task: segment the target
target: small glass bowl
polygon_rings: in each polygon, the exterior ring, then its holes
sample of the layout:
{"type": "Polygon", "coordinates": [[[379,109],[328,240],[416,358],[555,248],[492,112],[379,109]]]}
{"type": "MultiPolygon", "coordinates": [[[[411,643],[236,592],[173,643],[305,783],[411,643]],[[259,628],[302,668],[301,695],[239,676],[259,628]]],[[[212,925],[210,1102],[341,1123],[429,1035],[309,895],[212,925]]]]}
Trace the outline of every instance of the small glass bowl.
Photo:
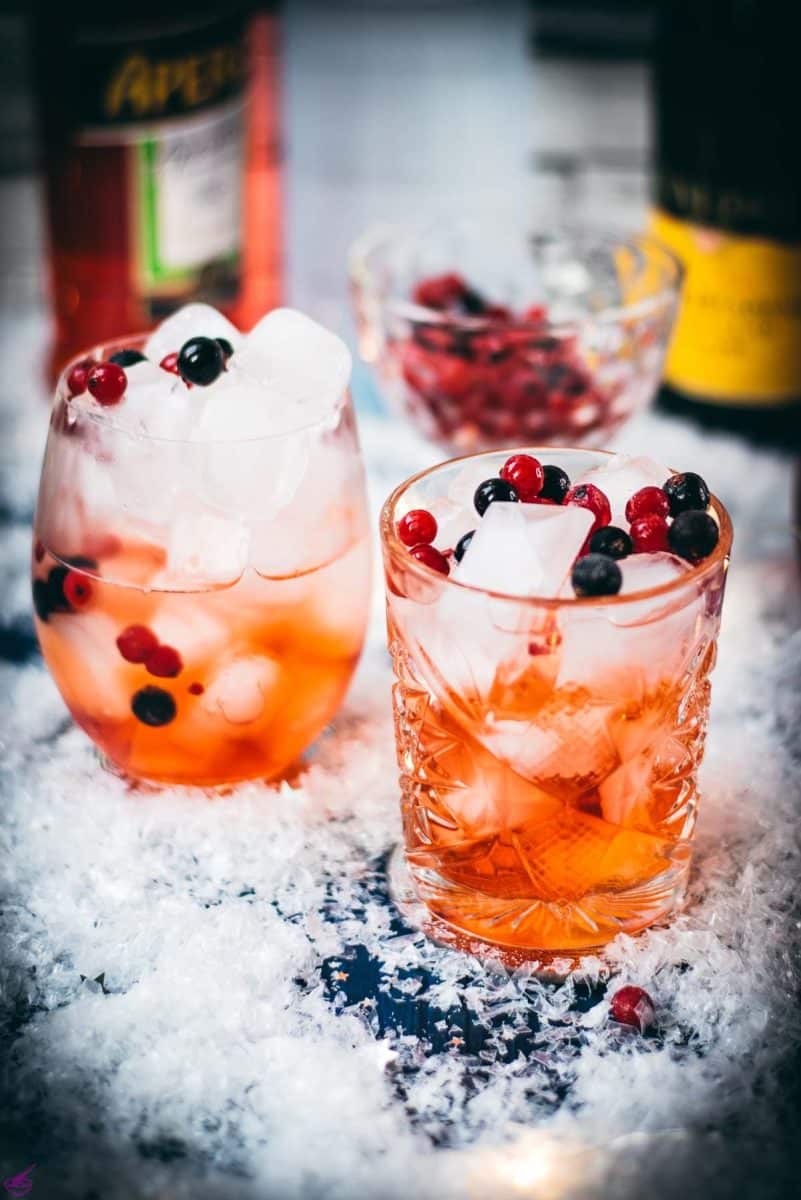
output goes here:
{"type": "Polygon", "coordinates": [[[670,252],[654,239],[640,235],[623,240],[608,233],[489,228],[476,222],[462,221],[416,229],[387,226],[370,228],[350,249],[349,272],[362,358],[374,368],[384,396],[397,411],[408,414],[422,432],[449,451],[463,453],[537,442],[558,445],[598,446],[650,400],[658,384],[680,290],[682,268],[670,252]],[[419,284],[450,275],[462,278],[468,290],[445,309],[420,304],[419,284]]]}

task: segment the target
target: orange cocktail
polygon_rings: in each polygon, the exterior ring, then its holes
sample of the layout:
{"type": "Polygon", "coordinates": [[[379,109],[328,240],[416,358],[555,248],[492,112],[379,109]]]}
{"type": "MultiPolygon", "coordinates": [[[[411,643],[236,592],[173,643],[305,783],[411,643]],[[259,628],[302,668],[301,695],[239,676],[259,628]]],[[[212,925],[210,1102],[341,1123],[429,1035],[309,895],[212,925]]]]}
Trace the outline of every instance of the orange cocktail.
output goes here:
{"type": "Polygon", "coordinates": [[[614,494],[599,523],[595,511],[571,512],[560,502],[523,504],[497,483],[507,454],[492,453],[443,465],[410,480],[390,497],[382,516],[390,648],[395,669],[394,704],[406,857],[414,888],[436,918],[463,934],[522,951],[571,952],[600,946],[622,931],[634,933],[674,910],[682,895],[688,872],[697,803],[697,771],[703,748],[731,530],[726,512],[712,497],[705,517],[667,518],[660,535],[672,541],[651,553],[644,548],[662,518],[649,515],[644,526],[624,521],[626,479],[642,482],[638,466],[594,452],[549,450],[529,451],[576,481],[592,477],[614,494]],[[410,548],[400,522],[411,513],[428,541],[422,511],[437,518],[436,548],[410,548]],[[607,529],[596,545],[611,545],[621,531],[624,554],[612,565],[586,553],[600,526],[607,529]],[[715,545],[694,562],[681,557],[694,522],[715,545]],[[592,576],[609,574],[617,588],[579,596],[570,581],[592,576]],[[470,504],[475,487],[494,477],[498,502],[479,514],[470,504]],[[639,554],[631,546],[630,531],[644,539],[639,554]],[[495,572],[500,582],[495,589],[485,585],[495,572]]]}

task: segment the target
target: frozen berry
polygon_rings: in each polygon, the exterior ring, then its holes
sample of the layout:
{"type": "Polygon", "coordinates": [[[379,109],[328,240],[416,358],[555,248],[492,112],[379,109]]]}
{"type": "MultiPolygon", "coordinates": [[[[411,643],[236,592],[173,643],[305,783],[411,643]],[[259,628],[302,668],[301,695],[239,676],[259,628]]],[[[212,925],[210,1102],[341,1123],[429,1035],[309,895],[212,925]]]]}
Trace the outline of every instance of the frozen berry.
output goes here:
{"type": "Polygon", "coordinates": [[[668,550],[668,526],[664,517],[652,514],[636,519],[630,526],[630,536],[634,553],[650,553],[668,550]]]}
{"type": "Polygon", "coordinates": [[[224,354],[218,342],[212,338],[200,336],[189,339],[182,347],[178,356],[178,371],[184,381],[200,386],[210,386],[219,376],[225,368],[224,354]]]}
{"type": "Polygon", "coordinates": [[[618,593],[622,584],[622,574],[620,568],[613,559],[603,554],[591,553],[577,560],[572,569],[571,579],[575,594],[579,597],[613,595],[618,593]]]}
{"type": "Polygon", "coordinates": [[[627,503],[625,509],[625,518],[630,523],[642,517],[649,515],[655,515],[665,518],[670,514],[670,505],[667,495],[663,489],[655,486],[646,486],[634,493],[627,503]]]}
{"type": "Polygon", "coordinates": [[[163,357],[159,364],[162,369],[170,373],[179,374],[178,361],[179,356],[177,351],[172,351],[163,357]]]}
{"type": "Polygon", "coordinates": [[[418,561],[432,569],[446,576],[450,574],[450,568],[447,559],[437,550],[429,544],[421,544],[410,549],[410,554],[418,561]]]}
{"type": "Polygon", "coordinates": [[[48,585],[46,581],[42,579],[37,579],[33,581],[32,590],[33,606],[36,614],[39,619],[45,623],[48,619],[51,611],[48,585]]]}
{"type": "Polygon", "coordinates": [[[719,527],[710,514],[700,510],[688,510],[678,514],[670,527],[667,537],[669,548],[677,555],[693,563],[697,563],[710,554],[719,541],[719,527]]]}
{"type": "Polygon", "coordinates": [[[454,550],[454,557],[457,562],[461,562],[467,549],[469,546],[475,534],[475,530],[471,530],[463,535],[459,540],[454,550]]]}
{"type": "Polygon", "coordinates": [[[149,651],[144,661],[145,669],[151,674],[158,677],[173,678],[180,674],[183,664],[179,653],[172,647],[160,644],[149,651]]]}
{"type": "Polygon", "coordinates": [[[611,558],[617,560],[623,559],[632,553],[632,540],[624,530],[612,525],[608,525],[597,530],[591,535],[589,542],[589,552],[606,555],[611,558]]]}
{"type": "Polygon", "coordinates": [[[504,464],[500,472],[500,477],[514,486],[518,493],[521,502],[530,502],[540,494],[544,480],[544,474],[542,465],[536,458],[525,454],[518,454],[510,457],[504,464]]]}
{"type": "Polygon", "coordinates": [[[618,990],[612,998],[610,1006],[610,1016],[616,1022],[634,1027],[643,1032],[655,1023],[655,1006],[649,994],[642,988],[631,985],[627,985],[618,990]]]}
{"type": "Polygon", "coordinates": [[[686,472],[671,476],[662,487],[669,501],[671,515],[676,516],[680,513],[689,510],[703,510],[707,508],[710,498],[709,490],[703,478],[692,472],[686,472]]]}
{"type": "Polygon", "coordinates": [[[71,570],[66,573],[63,583],[63,591],[65,599],[71,608],[78,609],[86,607],[91,599],[92,593],[92,588],[89,578],[77,571],[71,570]]]}
{"type": "Polygon", "coordinates": [[[431,513],[424,509],[413,509],[402,517],[398,523],[397,529],[399,538],[406,546],[411,547],[421,544],[430,544],[434,542],[438,529],[436,520],[431,513]]]}
{"type": "Polygon", "coordinates": [[[87,375],[87,388],[97,402],[103,406],[111,406],[119,402],[125,391],[127,383],[127,378],[122,367],[115,363],[107,362],[101,362],[91,367],[87,375]]]}
{"type": "Polygon", "coordinates": [[[144,724],[153,727],[163,726],[170,723],[176,716],[177,709],[175,701],[172,695],[163,689],[155,686],[145,686],[133,695],[131,703],[131,709],[135,717],[144,724]]]}
{"type": "Polygon", "coordinates": [[[421,281],[414,289],[413,296],[415,303],[430,308],[442,310],[452,306],[460,300],[466,289],[465,281],[457,273],[448,273],[441,276],[434,277],[421,281]]]}
{"type": "Polygon", "coordinates": [[[191,695],[196,696],[202,695],[204,693],[205,689],[203,684],[199,682],[192,682],[187,689],[191,695]]]}
{"type": "Polygon", "coordinates": [[[234,352],[234,348],[231,342],[226,337],[217,337],[215,340],[219,346],[226,362],[231,358],[234,352]]]}
{"type": "Polygon", "coordinates": [[[144,663],[147,658],[159,645],[157,637],[148,627],[141,625],[130,625],[116,638],[116,643],[121,656],[128,662],[138,664],[144,663]]]}
{"type": "Polygon", "coordinates": [[[483,517],[488,507],[495,502],[519,502],[519,496],[515,487],[502,478],[491,478],[482,482],[475,491],[474,498],[474,506],[479,515],[483,517]]]}
{"type": "Polygon", "coordinates": [[[34,559],[36,563],[40,563],[43,559],[45,554],[45,547],[41,540],[37,539],[34,545],[34,559]]]}
{"type": "Polygon", "coordinates": [[[64,591],[64,584],[69,572],[69,568],[59,565],[51,569],[47,577],[48,599],[50,612],[69,612],[71,608],[64,591]]]}
{"type": "Polygon", "coordinates": [[[566,472],[556,465],[546,465],[543,469],[543,484],[538,496],[538,500],[549,500],[561,505],[570,490],[570,479],[566,472]]]}
{"type": "Polygon", "coordinates": [[[609,524],[611,520],[611,508],[607,497],[599,488],[592,484],[579,484],[571,489],[567,494],[564,501],[565,505],[572,505],[581,507],[590,511],[594,517],[591,533],[609,524]]]}
{"type": "Polygon", "coordinates": [[[146,361],[146,356],[138,350],[128,348],[121,350],[110,356],[108,361],[124,368],[135,365],[140,362],[146,361]]]}
{"type": "Polygon", "coordinates": [[[74,365],[68,373],[66,382],[70,396],[76,396],[81,394],[86,391],[87,383],[87,378],[90,368],[94,365],[92,361],[88,359],[74,365]]]}

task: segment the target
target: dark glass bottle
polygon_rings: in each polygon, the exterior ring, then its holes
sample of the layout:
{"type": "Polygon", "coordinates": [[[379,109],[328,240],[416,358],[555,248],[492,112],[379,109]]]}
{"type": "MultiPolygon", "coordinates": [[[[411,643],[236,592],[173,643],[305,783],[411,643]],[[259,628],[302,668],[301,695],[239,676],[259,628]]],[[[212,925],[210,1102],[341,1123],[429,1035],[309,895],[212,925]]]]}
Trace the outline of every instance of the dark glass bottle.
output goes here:
{"type": "Polygon", "coordinates": [[[666,366],[661,405],[711,425],[728,427],[784,447],[798,447],[801,439],[801,159],[791,131],[798,108],[797,43],[786,28],[786,6],[770,0],[663,0],[658,18],[654,65],[655,185],[651,230],[676,252],[686,271],[681,308],[666,366]]]}
{"type": "Polygon", "coordinates": [[[55,373],[67,357],[96,342],[145,329],[188,300],[202,299],[219,307],[244,329],[280,300],[280,227],[277,28],[275,6],[240,2],[148,0],[81,0],[68,6],[36,5],[32,45],[42,137],[49,249],[48,264],[55,324],[50,367],[55,373]]]}

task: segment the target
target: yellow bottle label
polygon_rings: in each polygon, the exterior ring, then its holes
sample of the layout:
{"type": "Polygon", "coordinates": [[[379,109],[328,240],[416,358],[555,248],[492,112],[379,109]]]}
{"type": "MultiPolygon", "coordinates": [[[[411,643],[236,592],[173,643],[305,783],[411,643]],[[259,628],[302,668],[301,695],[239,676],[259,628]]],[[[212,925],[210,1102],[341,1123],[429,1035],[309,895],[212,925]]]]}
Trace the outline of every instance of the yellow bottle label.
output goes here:
{"type": "Polygon", "coordinates": [[[679,312],[666,363],[665,380],[675,388],[715,403],[775,406],[801,397],[801,247],[699,226],[656,209],[651,218],[651,232],[678,256],[686,273],[679,312]]]}

